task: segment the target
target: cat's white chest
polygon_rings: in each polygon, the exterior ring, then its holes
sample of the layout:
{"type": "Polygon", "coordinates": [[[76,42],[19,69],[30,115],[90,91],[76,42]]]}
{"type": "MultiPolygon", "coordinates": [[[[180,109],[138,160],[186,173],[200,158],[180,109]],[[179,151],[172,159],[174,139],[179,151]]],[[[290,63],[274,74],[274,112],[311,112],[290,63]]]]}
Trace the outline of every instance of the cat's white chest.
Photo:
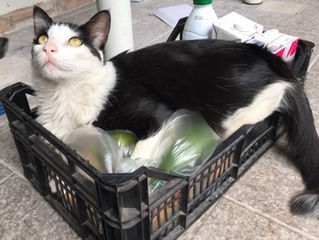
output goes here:
{"type": "Polygon", "coordinates": [[[37,120],[46,128],[58,137],[62,138],[66,135],[72,130],[80,126],[92,124],[95,119],[98,112],[102,106],[102,102],[97,102],[97,97],[89,96],[95,93],[92,92],[84,91],[80,89],[63,89],[58,90],[55,95],[49,96],[41,101],[41,105],[39,109],[39,116],[37,120]]]}
{"type": "Polygon", "coordinates": [[[53,86],[38,87],[37,93],[39,108],[39,115],[37,121],[59,138],[63,140],[73,129],[86,125],[91,125],[97,118],[104,106],[111,91],[115,85],[115,70],[112,64],[108,64],[108,67],[104,69],[100,73],[90,77],[84,81],[80,81],[69,84],[60,84],[53,86]]]}

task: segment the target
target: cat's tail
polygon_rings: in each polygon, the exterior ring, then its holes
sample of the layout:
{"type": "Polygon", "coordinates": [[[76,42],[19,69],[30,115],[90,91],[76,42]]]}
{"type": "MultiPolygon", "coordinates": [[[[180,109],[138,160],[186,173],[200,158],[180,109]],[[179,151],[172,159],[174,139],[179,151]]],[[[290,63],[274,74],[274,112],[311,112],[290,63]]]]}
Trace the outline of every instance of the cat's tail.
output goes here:
{"type": "Polygon", "coordinates": [[[292,213],[300,215],[312,215],[319,218],[319,139],[315,127],[312,112],[305,94],[303,91],[301,86],[297,85],[292,88],[288,89],[282,102],[281,112],[283,113],[284,121],[283,121],[286,128],[289,149],[292,155],[291,161],[300,172],[306,187],[304,192],[296,196],[291,200],[290,207],[292,213]]]}

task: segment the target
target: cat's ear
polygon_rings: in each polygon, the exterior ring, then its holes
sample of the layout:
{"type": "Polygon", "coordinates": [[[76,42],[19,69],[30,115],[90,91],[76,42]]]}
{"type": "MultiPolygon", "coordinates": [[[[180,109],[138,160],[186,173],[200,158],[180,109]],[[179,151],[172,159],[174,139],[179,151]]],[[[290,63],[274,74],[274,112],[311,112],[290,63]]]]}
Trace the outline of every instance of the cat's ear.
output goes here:
{"type": "Polygon", "coordinates": [[[50,25],[51,25],[53,21],[52,20],[44,10],[37,6],[34,6],[33,14],[34,24],[34,32],[36,35],[40,33],[45,30],[47,30],[50,25]]]}
{"type": "Polygon", "coordinates": [[[109,11],[104,10],[99,12],[90,19],[84,26],[85,29],[91,42],[96,49],[101,50],[104,46],[108,37],[110,29],[110,23],[111,20],[109,11]]]}

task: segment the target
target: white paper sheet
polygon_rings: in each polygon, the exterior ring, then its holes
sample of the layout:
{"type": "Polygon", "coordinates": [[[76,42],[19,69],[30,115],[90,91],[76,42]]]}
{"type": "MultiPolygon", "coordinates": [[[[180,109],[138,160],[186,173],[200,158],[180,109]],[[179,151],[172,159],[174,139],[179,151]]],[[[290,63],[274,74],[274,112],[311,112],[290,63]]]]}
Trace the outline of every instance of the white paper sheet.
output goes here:
{"type": "Polygon", "coordinates": [[[179,19],[184,17],[189,16],[190,13],[193,8],[192,6],[185,4],[184,5],[180,5],[167,7],[160,8],[155,11],[154,14],[159,18],[172,27],[175,27],[179,19]]]}

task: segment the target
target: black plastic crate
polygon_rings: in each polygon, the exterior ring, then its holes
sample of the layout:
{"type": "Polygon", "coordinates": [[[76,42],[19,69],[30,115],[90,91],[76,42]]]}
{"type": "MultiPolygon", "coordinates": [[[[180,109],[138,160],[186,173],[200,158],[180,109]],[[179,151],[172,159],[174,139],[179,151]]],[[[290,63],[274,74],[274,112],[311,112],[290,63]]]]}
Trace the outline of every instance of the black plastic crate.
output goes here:
{"type": "MultiPolygon", "coordinates": [[[[179,236],[193,223],[240,177],[256,162],[261,155],[269,149],[279,136],[278,131],[280,117],[279,113],[275,113],[263,121],[252,126],[244,126],[220,144],[206,163],[190,176],[183,176],[157,169],[142,167],[132,173],[120,174],[102,174],[76,153],[34,120],[36,116],[29,106],[28,97],[33,94],[33,90],[28,86],[22,83],[16,83],[0,91],[0,97],[8,118],[10,127],[19,153],[25,176],[43,196],[83,239],[126,240],[140,240],[175,239],[179,236]],[[148,182],[151,178],[167,181],[163,188],[151,194],[148,189],[148,182]],[[75,168],[80,168],[84,173],[78,172],[75,168]],[[67,161],[62,160],[62,155],[67,161]]],[[[309,51],[297,48],[299,52],[295,62],[301,65],[297,69],[307,69],[311,53],[307,55],[303,51],[309,51]],[[303,56],[308,56],[303,60],[298,60],[303,56]]],[[[175,39],[181,31],[179,24],[174,30],[172,34],[175,39]]]]}
{"type": "Polygon", "coordinates": [[[208,161],[190,176],[186,177],[156,169],[150,169],[142,167],[132,173],[122,174],[102,174],[34,120],[34,115],[28,105],[28,95],[33,94],[32,88],[24,84],[17,83],[1,91],[2,100],[16,145],[19,152],[25,176],[45,198],[84,239],[175,239],[181,234],[195,221],[232,185],[241,174],[243,166],[249,166],[259,158],[275,141],[277,113],[260,123],[253,126],[244,126],[231,136],[220,144],[208,161]],[[150,178],[161,179],[167,182],[163,188],[151,194],[148,191],[148,182],[150,178]],[[255,146],[264,132],[271,132],[261,144],[255,146]],[[75,170],[76,166],[86,173],[87,177],[75,170]],[[61,154],[67,159],[67,163],[62,159],[61,154]],[[52,184],[56,190],[52,192],[52,184]],[[244,155],[248,151],[250,156],[244,155]],[[252,155],[251,148],[255,151],[252,155]],[[246,156],[244,161],[242,156],[246,156]]]}

